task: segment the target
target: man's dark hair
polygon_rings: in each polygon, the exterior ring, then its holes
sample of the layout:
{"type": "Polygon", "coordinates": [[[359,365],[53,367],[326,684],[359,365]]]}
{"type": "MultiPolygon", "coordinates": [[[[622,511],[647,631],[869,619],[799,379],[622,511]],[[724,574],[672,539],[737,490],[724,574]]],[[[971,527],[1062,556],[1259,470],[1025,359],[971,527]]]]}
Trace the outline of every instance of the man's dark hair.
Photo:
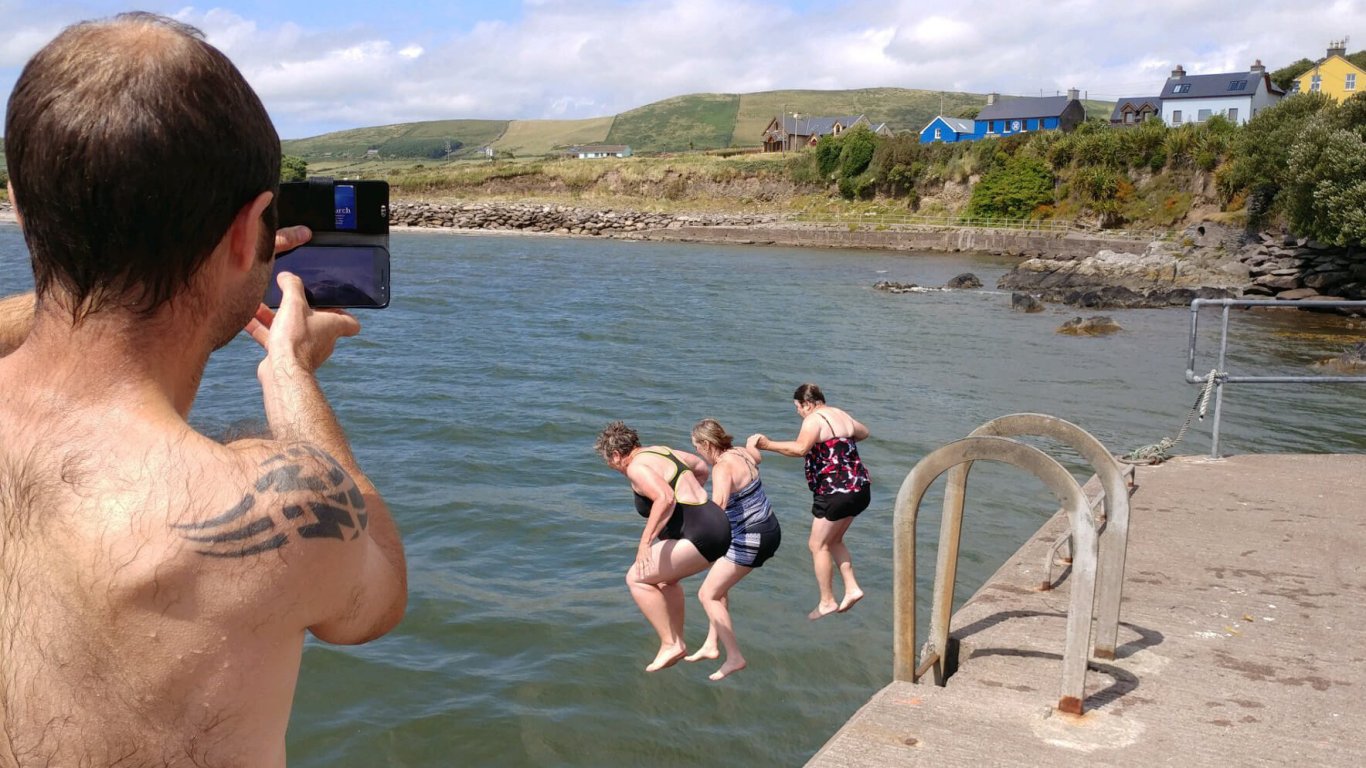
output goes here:
{"type": "MultiPolygon", "coordinates": [[[[234,65],[193,27],[150,13],[128,13],[107,21],[85,22],[68,27],[27,63],[9,99],[5,130],[5,149],[16,206],[21,214],[40,302],[55,288],[66,294],[76,321],[110,303],[151,314],[186,286],[229,228],[236,214],[260,193],[279,189],[280,141],[261,102],[234,65]]],[[[270,233],[276,226],[273,203],[263,218],[270,233]]]]}

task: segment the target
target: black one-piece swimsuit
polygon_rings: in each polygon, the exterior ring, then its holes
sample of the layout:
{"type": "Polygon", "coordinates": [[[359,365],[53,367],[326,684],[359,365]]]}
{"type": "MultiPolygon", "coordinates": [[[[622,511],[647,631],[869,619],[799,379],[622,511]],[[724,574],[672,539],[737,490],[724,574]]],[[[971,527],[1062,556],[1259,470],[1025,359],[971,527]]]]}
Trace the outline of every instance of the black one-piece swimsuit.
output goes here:
{"type": "MultiPolygon", "coordinates": [[[[713,502],[708,500],[700,504],[689,504],[676,500],[674,512],[658,535],[659,538],[669,540],[684,539],[692,543],[708,562],[714,562],[725,555],[731,544],[731,528],[725,512],[713,502]]],[[[671,452],[645,451],[669,458],[675,464],[675,473],[669,481],[676,494],[678,479],[691,469],[671,452]]],[[[647,497],[637,492],[634,496],[636,510],[643,517],[648,519],[653,502],[647,497]]]]}

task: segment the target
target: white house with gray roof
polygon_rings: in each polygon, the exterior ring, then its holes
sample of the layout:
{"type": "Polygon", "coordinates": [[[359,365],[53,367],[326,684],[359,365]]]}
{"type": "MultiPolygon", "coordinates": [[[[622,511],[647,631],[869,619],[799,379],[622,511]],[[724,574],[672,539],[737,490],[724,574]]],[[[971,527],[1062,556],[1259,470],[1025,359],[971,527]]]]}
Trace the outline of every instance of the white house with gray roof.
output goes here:
{"type": "Polygon", "coordinates": [[[1286,94],[1274,84],[1259,59],[1247,72],[1200,75],[1188,75],[1180,64],[1171,73],[1160,96],[1163,121],[1171,127],[1193,122],[1203,122],[1218,113],[1237,125],[1244,124],[1259,112],[1275,104],[1286,94]]]}

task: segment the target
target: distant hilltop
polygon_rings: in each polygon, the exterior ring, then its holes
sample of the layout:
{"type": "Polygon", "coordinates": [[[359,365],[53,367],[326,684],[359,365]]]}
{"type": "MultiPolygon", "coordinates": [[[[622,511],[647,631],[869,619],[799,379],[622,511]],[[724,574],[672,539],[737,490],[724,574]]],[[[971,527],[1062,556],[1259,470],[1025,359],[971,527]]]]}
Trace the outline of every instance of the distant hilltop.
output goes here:
{"type": "MultiPolygon", "coordinates": [[[[630,146],[635,153],[761,147],[765,126],[779,114],[824,115],[865,115],[873,124],[886,123],[894,132],[917,132],[942,112],[955,117],[986,105],[986,94],[889,88],[849,90],[789,90],[744,94],[691,94],[663,100],[612,116],[574,120],[443,120],[354,129],[283,142],[283,152],[310,160],[372,157],[441,160],[484,155],[487,147],[498,155],[522,157],[544,155],[571,146],[600,143],[630,146]]],[[[1088,116],[1109,118],[1113,102],[1084,100],[1088,116]]]]}

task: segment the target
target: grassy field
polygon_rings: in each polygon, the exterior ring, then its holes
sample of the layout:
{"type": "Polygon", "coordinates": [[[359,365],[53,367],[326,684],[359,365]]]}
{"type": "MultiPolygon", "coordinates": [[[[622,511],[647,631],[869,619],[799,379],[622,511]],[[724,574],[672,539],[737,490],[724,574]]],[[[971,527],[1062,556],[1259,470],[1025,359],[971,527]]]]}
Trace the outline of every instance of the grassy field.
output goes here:
{"type": "Polygon", "coordinates": [[[511,152],[515,157],[540,156],[570,146],[606,142],[614,117],[600,117],[578,120],[516,120],[509,123],[506,130],[493,144],[495,150],[511,152]]]}
{"type": "Polygon", "coordinates": [[[281,143],[284,153],[313,161],[323,159],[355,159],[365,157],[368,150],[376,149],[381,157],[422,158],[436,159],[449,154],[454,157],[471,156],[503,135],[509,125],[508,121],[478,120],[444,120],[354,129],[302,139],[286,140],[281,143]]]}
{"type": "Polygon", "coordinates": [[[730,146],[735,129],[741,97],[735,94],[693,94],[673,98],[628,111],[617,116],[608,135],[608,143],[630,145],[636,152],[651,152],[722,148],[730,146]]]}
{"type": "MultiPolygon", "coordinates": [[[[781,113],[819,116],[866,115],[874,126],[885,121],[894,132],[921,130],[939,112],[941,94],[936,92],[895,88],[877,88],[839,91],[792,90],[745,94],[741,96],[741,103],[732,144],[736,146],[759,146],[762,142],[762,132],[771,120],[781,113]]],[[[953,116],[966,108],[984,103],[984,97],[965,93],[943,93],[944,112],[953,116]]]]}
{"type": "MultiPolygon", "coordinates": [[[[452,120],[363,128],[282,142],[286,153],[314,162],[364,159],[367,150],[376,149],[381,158],[423,160],[473,158],[486,144],[521,157],[536,157],[570,145],[601,142],[630,145],[635,153],[754,147],[762,144],[762,132],[769,122],[783,112],[817,116],[866,115],[874,125],[884,122],[895,132],[918,132],[937,114],[959,115],[968,109],[985,105],[984,95],[894,88],[829,91],[790,90],[743,94],[689,94],[653,103],[617,115],[579,120],[528,120],[506,121],[452,120]]],[[[1083,100],[1088,117],[1108,118],[1113,106],[1110,102],[1083,100]]]]}

